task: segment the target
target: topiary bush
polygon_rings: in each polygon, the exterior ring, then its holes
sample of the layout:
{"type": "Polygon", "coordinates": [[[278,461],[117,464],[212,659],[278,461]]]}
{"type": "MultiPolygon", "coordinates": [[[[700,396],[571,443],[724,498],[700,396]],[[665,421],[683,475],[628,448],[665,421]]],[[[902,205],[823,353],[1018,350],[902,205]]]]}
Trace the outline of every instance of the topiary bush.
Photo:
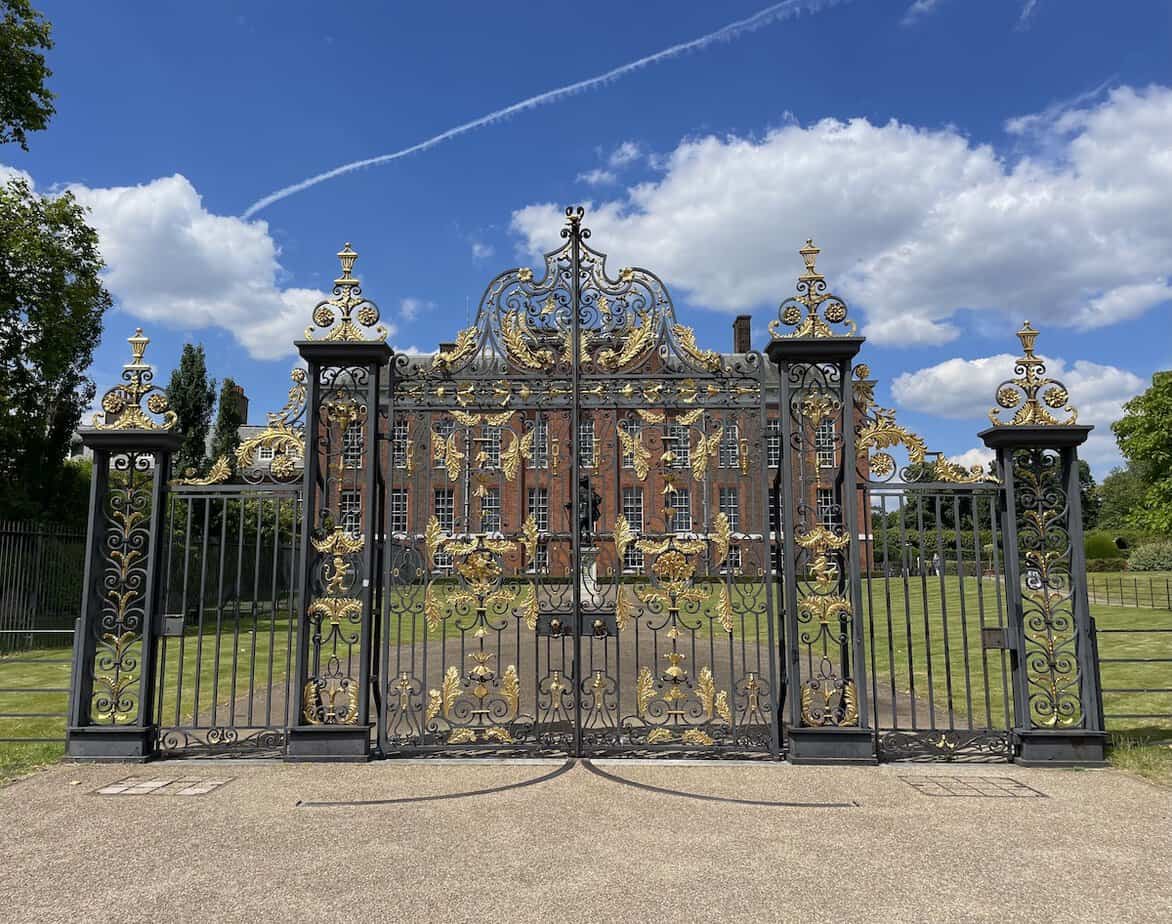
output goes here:
{"type": "Polygon", "coordinates": [[[1104,531],[1092,531],[1085,534],[1084,545],[1086,559],[1122,559],[1124,555],[1115,542],[1115,537],[1104,531]]]}
{"type": "Polygon", "coordinates": [[[1121,558],[1109,558],[1107,559],[1088,559],[1086,565],[1087,572],[1122,572],[1128,569],[1128,560],[1121,558]]]}
{"type": "Polygon", "coordinates": [[[1129,559],[1128,570],[1145,572],[1158,571],[1172,571],[1172,541],[1164,541],[1147,543],[1133,550],[1129,559]]]}

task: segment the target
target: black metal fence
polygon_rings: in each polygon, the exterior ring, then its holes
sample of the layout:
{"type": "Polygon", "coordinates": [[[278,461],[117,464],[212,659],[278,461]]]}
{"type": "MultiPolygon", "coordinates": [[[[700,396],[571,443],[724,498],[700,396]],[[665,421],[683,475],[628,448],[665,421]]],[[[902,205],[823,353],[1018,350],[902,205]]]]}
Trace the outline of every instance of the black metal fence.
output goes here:
{"type": "Polygon", "coordinates": [[[70,690],[70,656],[76,620],[79,616],[84,566],[85,531],[44,523],[0,521],[0,743],[26,744],[63,741],[67,703],[70,690]]]}
{"type": "Polygon", "coordinates": [[[1172,611],[1172,578],[1149,575],[1122,575],[1102,573],[1089,573],[1088,578],[1088,596],[1091,604],[1140,607],[1172,611]]]}
{"type": "Polygon", "coordinates": [[[1101,627],[1094,619],[1095,653],[1100,672],[1104,727],[1110,732],[1146,738],[1172,738],[1172,618],[1163,618],[1157,613],[1148,625],[1121,627],[1101,627]]]}
{"type": "Polygon", "coordinates": [[[873,718],[880,756],[887,759],[1004,759],[1011,756],[1012,700],[998,512],[998,486],[989,484],[870,485],[866,494],[872,529],[866,545],[863,597],[872,686],[873,718]]]}

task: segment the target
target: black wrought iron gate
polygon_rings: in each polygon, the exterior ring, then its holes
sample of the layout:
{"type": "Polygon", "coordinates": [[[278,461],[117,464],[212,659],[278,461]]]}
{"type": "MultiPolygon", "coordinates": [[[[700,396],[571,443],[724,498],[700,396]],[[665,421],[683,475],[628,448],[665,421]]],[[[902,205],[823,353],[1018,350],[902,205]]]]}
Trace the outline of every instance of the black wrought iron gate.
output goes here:
{"type": "Polygon", "coordinates": [[[568,210],[563,247],[546,255],[543,278],[524,268],[504,272],[486,288],[475,323],[435,357],[394,357],[382,423],[387,438],[378,661],[378,745],[384,754],[479,749],[590,754],[674,750],[778,754],[776,625],[770,580],[768,497],[760,465],[766,453],[762,358],[757,352],[725,356],[698,348],[692,331],[677,322],[665,285],[649,271],[628,267],[610,279],[603,254],[589,248],[581,210],[568,210]]]}

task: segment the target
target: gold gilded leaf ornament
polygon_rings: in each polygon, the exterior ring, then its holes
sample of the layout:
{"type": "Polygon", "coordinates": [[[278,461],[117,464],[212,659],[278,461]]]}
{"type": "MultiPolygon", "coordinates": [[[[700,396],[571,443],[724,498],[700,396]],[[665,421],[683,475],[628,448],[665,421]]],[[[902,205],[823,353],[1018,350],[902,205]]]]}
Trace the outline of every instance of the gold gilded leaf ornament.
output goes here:
{"type": "Polygon", "coordinates": [[[438,352],[433,363],[441,371],[449,370],[469,357],[476,351],[477,329],[473,326],[460,331],[451,350],[438,352]]]}
{"type": "Polygon", "coordinates": [[[645,714],[648,706],[654,696],[654,679],[651,670],[645,666],[639,670],[636,683],[636,696],[639,715],[645,714]]]}
{"type": "Polygon", "coordinates": [[[635,537],[634,531],[625,517],[620,515],[615,522],[614,529],[614,542],[616,553],[616,559],[621,565],[624,560],[625,553],[628,547],[635,537]]]}
{"type": "Polygon", "coordinates": [[[511,482],[517,479],[522,459],[532,460],[535,430],[531,429],[519,437],[514,433],[510,431],[512,442],[501,453],[501,464],[506,480],[511,482]]]}
{"type": "Polygon", "coordinates": [[[727,586],[722,584],[719,591],[715,613],[725,631],[731,633],[734,627],[734,613],[729,590],[727,586]]]}
{"type": "Polygon", "coordinates": [[[624,453],[632,457],[636,477],[641,481],[646,480],[650,470],[650,453],[643,444],[640,435],[627,432],[627,430],[620,426],[617,431],[624,453]]]}
{"type": "Polygon", "coordinates": [[[714,526],[709,536],[713,544],[713,564],[718,565],[724,563],[728,556],[732,532],[728,517],[723,511],[717,513],[714,519],[714,526]]]}
{"type": "Polygon", "coordinates": [[[702,482],[707,472],[710,458],[717,453],[723,434],[723,427],[719,425],[712,434],[707,436],[700,434],[695,448],[691,453],[691,468],[694,479],[702,482]]]}

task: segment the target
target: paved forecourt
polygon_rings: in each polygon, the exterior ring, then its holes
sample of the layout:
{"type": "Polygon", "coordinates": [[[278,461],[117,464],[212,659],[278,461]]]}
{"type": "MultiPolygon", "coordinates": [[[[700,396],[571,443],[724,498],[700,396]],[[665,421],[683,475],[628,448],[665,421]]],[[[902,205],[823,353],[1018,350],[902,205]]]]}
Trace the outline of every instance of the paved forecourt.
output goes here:
{"type": "Polygon", "coordinates": [[[1172,792],[1114,771],[1032,770],[1009,765],[842,767],[621,762],[443,762],[432,760],[353,765],[188,761],[133,765],[62,764],[1,789],[0,904],[9,922],[107,919],[257,921],[281,920],[490,921],[734,920],[938,921],[985,920],[1156,920],[1172,909],[1172,792]]]}

